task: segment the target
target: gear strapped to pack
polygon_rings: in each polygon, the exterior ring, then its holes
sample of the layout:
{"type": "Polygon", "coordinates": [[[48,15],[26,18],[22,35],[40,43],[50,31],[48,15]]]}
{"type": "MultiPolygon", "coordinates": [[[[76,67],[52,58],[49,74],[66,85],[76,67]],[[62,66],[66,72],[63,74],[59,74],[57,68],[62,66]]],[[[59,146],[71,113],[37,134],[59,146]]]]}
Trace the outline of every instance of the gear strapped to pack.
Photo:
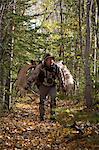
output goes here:
{"type": "Polygon", "coordinates": [[[66,92],[70,92],[73,88],[74,84],[74,80],[73,77],[68,69],[66,65],[64,65],[62,61],[60,61],[56,63],[59,68],[60,71],[62,84],[63,88],[66,92]]]}

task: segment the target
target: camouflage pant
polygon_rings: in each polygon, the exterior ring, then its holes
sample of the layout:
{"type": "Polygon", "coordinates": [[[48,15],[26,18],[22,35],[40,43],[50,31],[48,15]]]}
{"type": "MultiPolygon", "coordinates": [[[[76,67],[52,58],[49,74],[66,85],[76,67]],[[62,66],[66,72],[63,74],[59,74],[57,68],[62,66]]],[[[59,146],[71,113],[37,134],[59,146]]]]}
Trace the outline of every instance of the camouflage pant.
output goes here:
{"type": "Polygon", "coordinates": [[[39,87],[40,97],[40,106],[39,104],[40,118],[42,120],[44,120],[45,111],[44,104],[45,100],[46,102],[46,97],[48,94],[51,98],[50,105],[50,114],[52,117],[55,113],[55,110],[54,110],[56,106],[56,86],[51,86],[49,87],[42,85],[39,87]]]}

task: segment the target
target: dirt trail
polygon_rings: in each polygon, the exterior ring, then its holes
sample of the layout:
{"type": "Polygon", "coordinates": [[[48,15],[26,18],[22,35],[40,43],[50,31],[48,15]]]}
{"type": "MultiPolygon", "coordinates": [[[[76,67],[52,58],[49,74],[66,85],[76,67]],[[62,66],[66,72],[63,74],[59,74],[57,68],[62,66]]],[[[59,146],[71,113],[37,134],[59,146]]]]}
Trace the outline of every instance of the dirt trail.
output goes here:
{"type": "Polygon", "coordinates": [[[46,114],[47,118],[46,121],[40,122],[39,119],[39,101],[38,97],[33,95],[29,95],[29,97],[24,98],[26,99],[21,99],[17,101],[14,107],[14,110],[5,116],[0,119],[0,128],[1,126],[0,133],[0,150],[20,150],[18,149],[25,150],[61,150],[68,149],[65,147],[67,147],[63,139],[65,134],[63,136],[62,130],[63,132],[63,128],[58,122],[54,123],[49,120],[49,114],[48,116],[49,111],[47,108],[46,114]],[[32,98],[32,99],[30,98],[31,96],[32,98]]]}
{"type": "MultiPolygon", "coordinates": [[[[58,122],[54,123],[49,120],[49,102],[45,103],[47,104],[46,109],[46,121],[40,122],[39,117],[39,101],[38,97],[32,94],[33,95],[28,95],[28,97],[18,100],[15,105],[12,112],[6,114],[5,117],[0,118],[0,150],[74,150],[79,150],[79,148],[77,148],[79,144],[79,142],[75,141],[75,140],[71,142],[67,143],[67,138],[71,131],[70,130],[70,129],[62,127],[58,122]]],[[[61,101],[57,101],[58,108],[59,107],[69,107],[67,102],[61,101]]]]}

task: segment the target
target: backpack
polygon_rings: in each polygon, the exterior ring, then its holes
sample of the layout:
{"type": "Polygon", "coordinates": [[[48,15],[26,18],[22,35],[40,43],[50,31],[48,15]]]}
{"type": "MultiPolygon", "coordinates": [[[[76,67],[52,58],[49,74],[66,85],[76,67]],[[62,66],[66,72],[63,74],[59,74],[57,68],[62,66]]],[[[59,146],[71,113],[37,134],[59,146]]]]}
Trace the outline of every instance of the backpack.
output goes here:
{"type": "Polygon", "coordinates": [[[72,91],[74,85],[74,81],[73,77],[68,69],[66,65],[64,65],[62,61],[60,61],[56,63],[59,68],[60,72],[61,79],[62,85],[63,90],[67,93],[70,93],[68,92],[72,91]]]}

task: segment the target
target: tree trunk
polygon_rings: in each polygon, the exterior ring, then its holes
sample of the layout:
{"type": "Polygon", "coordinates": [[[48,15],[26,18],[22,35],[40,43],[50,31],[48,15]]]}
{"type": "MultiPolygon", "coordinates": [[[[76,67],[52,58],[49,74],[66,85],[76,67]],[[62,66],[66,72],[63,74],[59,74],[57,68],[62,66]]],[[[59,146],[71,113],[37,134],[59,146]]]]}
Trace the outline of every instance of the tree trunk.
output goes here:
{"type": "Polygon", "coordinates": [[[80,47],[81,53],[83,56],[82,47],[82,27],[81,29],[82,24],[82,20],[81,17],[82,19],[81,14],[81,0],[79,0],[79,6],[78,4],[79,12],[79,30],[80,42],[80,47]]]}
{"type": "Polygon", "coordinates": [[[60,0],[60,18],[61,30],[60,28],[61,32],[60,30],[61,37],[60,50],[59,57],[63,57],[62,58],[64,62],[64,45],[63,38],[64,40],[63,35],[63,24],[62,26],[63,22],[63,13],[62,4],[62,0],[60,0]]]}
{"type": "Polygon", "coordinates": [[[97,46],[98,48],[97,41],[97,33],[98,25],[97,27],[98,22],[98,18],[97,13],[98,10],[97,9],[95,1],[93,4],[92,11],[92,23],[94,38],[94,49],[93,53],[94,67],[93,71],[94,73],[94,88],[95,86],[96,80],[97,66],[97,46]]]}
{"type": "Polygon", "coordinates": [[[93,39],[94,41],[93,57],[93,62],[94,66],[93,66],[94,80],[93,79],[94,82],[94,86],[93,84],[94,90],[94,98],[96,99],[97,98],[98,84],[98,60],[97,62],[98,58],[98,51],[97,53],[98,47],[98,12],[97,3],[94,1],[92,9],[92,22],[93,32],[94,36],[93,37],[95,38],[93,39]]]}
{"type": "MultiPolygon", "coordinates": [[[[6,56],[7,60],[6,74],[6,78],[5,91],[6,91],[5,94],[5,105],[7,109],[9,109],[13,106],[11,105],[12,103],[12,68],[13,54],[13,44],[14,40],[12,36],[13,31],[14,33],[14,27],[13,20],[14,19],[10,18],[11,20],[9,24],[9,26],[7,30],[8,30],[8,34],[9,33],[7,38],[8,38],[7,48],[7,52],[5,56],[6,56]]],[[[8,10],[12,13],[15,13],[15,0],[13,0],[11,4],[13,4],[10,8],[10,10],[8,10]]]]}
{"type": "Polygon", "coordinates": [[[3,39],[2,41],[3,33],[3,26],[4,18],[3,20],[5,8],[5,4],[2,2],[0,5],[0,15],[1,13],[0,18],[0,114],[2,112],[3,108],[3,102],[4,88],[4,84],[3,84],[4,82],[3,77],[4,79],[4,75],[3,62],[3,39]]]}
{"type": "Polygon", "coordinates": [[[96,11],[97,13],[96,17],[97,15],[97,24],[96,33],[97,43],[97,47],[99,50],[99,0],[96,0],[97,4],[96,11]]]}
{"type": "Polygon", "coordinates": [[[1,104],[0,111],[2,106],[3,111],[5,107],[7,109],[9,109],[10,105],[9,106],[11,99],[11,68],[12,70],[11,66],[12,56],[11,57],[12,53],[12,24],[13,22],[11,18],[9,19],[8,20],[8,16],[12,14],[10,13],[13,13],[13,1],[10,0],[6,1],[2,1],[2,3],[0,5],[0,15],[1,13],[0,20],[0,106],[1,104]]]}
{"type": "Polygon", "coordinates": [[[90,12],[91,0],[87,0],[87,7],[86,12],[87,10],[86,15],[87,13],[86,20],[86,29],[87,27],[86,32],[86,45],[84,53],[84,57],[85,63],[84,61],[85,75],[85,80],[86,82],[85,85],[86,83],[85,88],[85,93],[84,97],[85,99],[86,105],[89,109],[92,105],[92,82],[90,72],[90,67],[89,56],[91,47],[90,46],[90,12]]]}
{"type": "Polygon", "coordinates": [[[99,16],[99,0],[96,0],[97,4],[98,11],[97,12],[98,18],[99,16]]]}

